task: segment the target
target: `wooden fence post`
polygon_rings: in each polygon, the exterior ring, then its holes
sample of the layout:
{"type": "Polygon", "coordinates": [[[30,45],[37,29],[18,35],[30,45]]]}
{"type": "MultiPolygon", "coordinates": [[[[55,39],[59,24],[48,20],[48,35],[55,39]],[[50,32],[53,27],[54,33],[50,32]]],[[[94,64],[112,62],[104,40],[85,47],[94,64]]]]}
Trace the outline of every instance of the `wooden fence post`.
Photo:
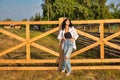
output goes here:
{"type": "MultiPolygon", "coordinates": [[[[59,44],[60,49],[59,62],[59,70],[63,69],[62,68],[63,56],[62,43],[61,41],[59,44]]],[[[65,18],[63,17],[61,18],[59,18],[59,30],[61,30],[62,23],[65,18]]]]}
{"type": "Polygon", "coordinates": [[[26,43],[27,41],[26,48],[26,53],[27,57],[26,55],[27,59],[30,59],[30,42],[29,44],[30,36],[30,28],[29,24],[26,24],[26,43]]]}
{"type": "Polygon", "coordinates": [[[102,21],[100,24],[100,55],[101,59],[104,59],[104,43],[103,38],[104,40],[104,23],[102,21]]]}

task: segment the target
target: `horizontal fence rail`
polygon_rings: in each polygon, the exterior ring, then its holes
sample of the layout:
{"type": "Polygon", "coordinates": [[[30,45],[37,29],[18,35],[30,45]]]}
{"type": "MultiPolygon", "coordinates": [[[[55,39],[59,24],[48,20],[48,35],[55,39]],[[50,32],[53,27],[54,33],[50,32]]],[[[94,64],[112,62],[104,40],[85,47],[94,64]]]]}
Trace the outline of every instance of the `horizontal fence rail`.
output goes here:
{"type": "MultiPolygon", "coordinates": [[[[58,64],[59,62],[59,67],[55,66],[38,66],[40,67],[36,66],[31,67],[25,66],[21,67],[15,66],[17,67],[7,67],[9,66],[2,67],[1,65],[0,70],[57,70],[61,69],[61,67],[63,56],[62,50],[59,51],[61,52],[57,52],[50,49],[41,45],[37,44],[35,41],[44,37],[61,29],[61,24],[64,19],[65,18],[59,18],[59,20],[57,21],[17,21],[2,21],[1,20],[0,25],[24,25],[22,24],[26,25],[26,38],[21,37],[15,34],[1,28],[0,29],[0,33],[2,33],[10,37],[18,40],[22,42],[18,44],[3,51],[0,51],[0,56],[2,56],[6,54],[10,54],[8,53],[11,52],[24,46],[26,46],[26,59],[18,60],[20,59],[15,60],[9,59],[10,60],[0,59],[0,64],[14,64],[18,63],[25,64],[31,64],[38,63],[42,64],[44,63],[48,63],[53,64],[51,63],[58,64]],[[56,27],[33,38],[30,38],[30,25],[44,25],[47,24],[51,24],[60,25],[56,27]],[[30,48],[32,46],[48,53],[52,55],[56,56],[56,59],[31,59],[31,53],[30,48]]],[[[110,47],[115,49],[120,50],[120,45],[113,43],[108,40],[110,40],[119,36],[120,35],[120,31],[117,32],[106,37],[105,38],[104,31],[104,24],[107,23],[120,23],[120,19],[108,19],[106,20],[88,20],[72,21],[73,24],[100,24],[99,29],[100,29],[99,36],[100,37],[97,37],[91,34],[77,29],[78,34],[82,36],[84,36],[88,38],[93,40],[94,42],[91,44],[90,44],[83,48],[76,51],[71,54],[71,58],[72,58],[80,54],[93,48],[97,46],[100,46],[100,59],[71,59],[71,63],[73,64],[88,63],[120,63],[120,58],[105,59],[104,57],[105,51],[104,53],[105,47],[105,45],[110,46],[110,47]]],[[[120,65],[100,65],[98,66],[72,66],[73,71],[74,70],[89,69],[120,69],[120,65]]]]}

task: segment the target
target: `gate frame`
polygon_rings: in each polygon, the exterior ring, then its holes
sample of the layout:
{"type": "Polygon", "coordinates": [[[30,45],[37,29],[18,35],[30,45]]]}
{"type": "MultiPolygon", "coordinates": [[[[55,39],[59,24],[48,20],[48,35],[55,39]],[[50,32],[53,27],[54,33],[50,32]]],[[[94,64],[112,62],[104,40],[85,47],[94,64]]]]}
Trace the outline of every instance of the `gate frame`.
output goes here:
{"type": "MultiPolygon", "coordinates": [[[[21,24],[26,24],[26,37],[25,39],[19,36],[9,32],[3,29],[0,29],[1,34],[2,33],[18,40],[22,42],[21,43],[10,48],[1,52],[0,51],[0,56],[4,55],[17,49],[21,47],[26,45],[26,59],[20,60],[10,60],[0,59],[0,63],[12,63],[10,64],[19,63],[56,63],[56,59],[31,59],[30,56],[30,47],[31,45],[35,47],[51,54],[57,57],[61,56],[60,57],[59,63],[59,67],[44,67],[46,66],[38,67],[0,67],[0,70],[60,70],[61,68],[62,61],[63,57],[62,55],[62,51],[60,49],[60,53],[54,51],[45,47],[34,42],[35,41],[50,34],[55,32],[59,30],[62,22],[65,19],[63,18],[59,18],[59,21],[30,21],[12,22],[14,21],[7,22],[9,21],[0,22],[0,24],[4,25],[7,24],[21,24]],[[32,24],[59,24],[59,27],[57,27],[42,34],[31,39],[30,38],[30,25],[32,24]]],[[[77,31],[80,35],[85,36],[91,39],[96,41],[96,42],[87,46],[86,47],[74,52],[75,53],[71,54],[71,58],[73,57],[97,46],[100,45],[100,59],[71,59],[71,63],[116,63],[120,62],[120,60],[119,58],[111,59],[104,59],[104,45],[107,45],[113,48],[120,50],[120,46],[112,43],[108,41],[120,35],[120,31],[113,34],[105,38],[104,37],[104,23],[115,23],[119,22],[120,24],[120,19],[110,19],[108,20],[88,20],[76,21],[72,21],[73,24],[93,24],[97,23],[100,24],[100,38],[94,36],[85,32],[78,30],[77,31]]],[[[112,66],[107,66],[103,65],[105,66],[72,66],[72,70],[89,69],[120,69],[120,68],[119,64],[118,66],[110,65],[112,66]]]]}

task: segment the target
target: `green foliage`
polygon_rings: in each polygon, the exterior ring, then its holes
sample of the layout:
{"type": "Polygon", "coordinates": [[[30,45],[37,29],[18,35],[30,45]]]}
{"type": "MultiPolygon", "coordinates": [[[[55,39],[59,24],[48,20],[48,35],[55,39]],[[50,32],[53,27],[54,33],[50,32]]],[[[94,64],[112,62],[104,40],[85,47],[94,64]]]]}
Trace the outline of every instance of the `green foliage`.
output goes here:
{"type": "Polygon", "coordinates": [[[4,19],[6,20],[2,20],[5,21],[13,21],[9,18],[4,19]]]}
{"type": "Polygon", "coordinates": [[[40,21],[41,19],[40,13],[36,13],[34,17],[33,15],[30,19],[30,21],[40,21]]]}
{"type": "Polygon", "coordinates": [[[5,26],[1,25],[0,24],[0,28],[3,28],[5,26]]]}
{"type": "Polygon", "coordinates": [[[108,16],[109,14],[109,8],[105,5],[106,1],[107,0],[98,1],[100,0],[45,0],[45,2],[46,3],[42,4],[43,14],[43,19],[46,20],[56,20],[60,17],[68,17],[72,19],[104,19],[110,17],[108,16]]]}
{"type": "Polygon", "coordinates": [[[111,10],[110,14],[112,14],[110,15],[114,17],[112,18],[116,18],[120,19],[120,2],[116,5],[112,3],[109,5],[110,10],[111,10]]]}
{"type": "Polygon", "coordinates": [[[22,21],[27,21],[27,19],[22,19],[22,21]]]}
{"type": "Polygon", "coordinates": [[[33,15],[30,19],[30,21],[34,21],[34,18],[33,15]]]}

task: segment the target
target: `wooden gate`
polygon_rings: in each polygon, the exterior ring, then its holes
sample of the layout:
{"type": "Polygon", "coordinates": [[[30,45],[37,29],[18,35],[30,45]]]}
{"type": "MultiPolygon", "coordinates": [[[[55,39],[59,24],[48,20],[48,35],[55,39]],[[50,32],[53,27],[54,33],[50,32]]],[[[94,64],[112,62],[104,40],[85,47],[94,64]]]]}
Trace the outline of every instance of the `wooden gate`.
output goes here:
{"type": "MultiPolygon", "coordinates": [[[[59,21],[32,21],[16,22],[10,21],[12,22],[0,22],[1,25],[9,24],[8,25],[12,24],[16,25],[26,24],[26,38],[23,38],[15,34],[9,32],[1,28],[0,29],[0,33],[2,33],[18,40],[22,42],[21,43],[15,46],[1,52],[0,50],[0,56],[2,56],[19,48],[26,45],[26,59],[20,60],[8,60],[2,59],[1,58],[0,63],[5,63],[5,64],[9,63],[13,64],[14,63],[26,63],[24,64],[31,63],[56,63],[56,59],[31,59],[30,56],[30,46],[33,46],[39,49],[49,53],[59,58],[60,54],[59,56],[60,53],[54,51],[36,43],[35,42],[35,41],[44,37],[59,30],[61,25],[61,23],[64,19],[65,18],[60,18],[59,21]],[[30,38],[30,25],[33,24],[57,24],[60,26],[53,28],[53,29],[43,33],[44,34],[42,34],[31,39],[30,38]]],[[[113,59],[105,59],[104,56],[104,46],[107,45],[113,48],[120,50],[120,46],[116,44],[110,42],[108,41],[120,35],[120,31],[113,34],[105,38],[104,37],[104,23],[120,23],[120,19],[111,19],[109,20],[92,20],[76,21],[72,21],[73,24],[100,24],[100,37],[97,37],[82,31],[78,30],[76,31],[81,35],[87,37],[95,41],[97,41],[96,42],[79,50],[78,50],[71,54],[71,58],[77,56],[77,55],[82,53],[99,45],[100,45],[100,59],[71,59],[71,62],[72,64],[77,63],[120,63],[120,59],[119,58],[113,59]]],[[[59,69],[58,66],[54,67],[47,67],[43,66],[37,67],[21,67],[17,66],[19,67],[0,67],[0,70],[57,70],[59,69]]],[[[120,69],[120,67],[119,65],[115,66],[117,65],[104,66],[106,65],[102,66],[72,66],[73,71],[74,70],[87,69],[120,69]]],[[[60,64],[61,66],[61,62],[60,60],[60,64]]],[[[60,59],[62,59],[61,57],[60,59]]]]}

